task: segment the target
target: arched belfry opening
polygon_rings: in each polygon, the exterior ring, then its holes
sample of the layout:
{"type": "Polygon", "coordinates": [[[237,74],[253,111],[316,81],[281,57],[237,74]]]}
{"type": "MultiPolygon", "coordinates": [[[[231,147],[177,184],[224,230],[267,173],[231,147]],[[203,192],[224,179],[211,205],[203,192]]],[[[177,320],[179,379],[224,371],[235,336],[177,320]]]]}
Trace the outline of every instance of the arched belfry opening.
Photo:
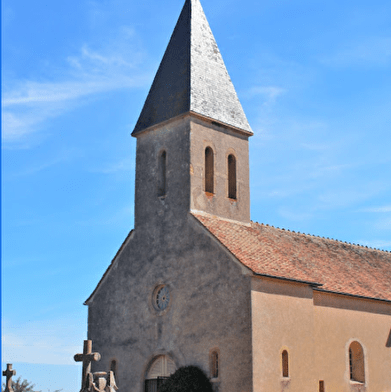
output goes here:
{"type": "Polygon", "coordinates": [[[204,188],[206,193],[210,193],[213,194],[214,192],[214,153],[211,147],[206,147],[205,152],[205,184],[204,188]]]}
{"type": "Polygon", "coordinates": [[[176,371],[176,366],[174,362],[171,358],[166,355],[160,355],[152,360],[148,368],[145,378],[145,383],[144,392],[154,392],[158,391],[160,385],[162,385],[167,378],[176,371]]]}
{"type": "Polygon", "coordinates": [[[236,159],[234,155],[230,154],[228,157],[228,198],[236,200],[237,198],[237,188],[236,167],[236,159]]]}

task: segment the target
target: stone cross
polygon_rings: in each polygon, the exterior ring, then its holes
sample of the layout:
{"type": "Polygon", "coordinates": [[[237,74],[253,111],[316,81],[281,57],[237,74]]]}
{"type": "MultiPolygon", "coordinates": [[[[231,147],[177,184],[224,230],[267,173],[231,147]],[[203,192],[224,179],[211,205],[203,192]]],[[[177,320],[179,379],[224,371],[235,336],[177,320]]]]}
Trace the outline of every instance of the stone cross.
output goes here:
{"type": "Polygon", "coordinates": [[[82,377],[82,384],[81,389],[82,391],[85,387],[87,379],[89,373],[91,373],[91,362],[94,361],[98,361],[101,359],[101,355],[98,353],[92,353],[92,340],[84,340],[83,354],[76,354],[73,359],[77,362],[83,362],[82,377]]]}
{"type": "Polygon", "coordinates": [[[7,368],[6,370],[2,372],[3,376],[6,376],[6,387],[4,392],[14,392],[12,386],[12,378],[15,374],[16,376],[16,371],[12,369],[12,364],[7,364],[7,368]]]}

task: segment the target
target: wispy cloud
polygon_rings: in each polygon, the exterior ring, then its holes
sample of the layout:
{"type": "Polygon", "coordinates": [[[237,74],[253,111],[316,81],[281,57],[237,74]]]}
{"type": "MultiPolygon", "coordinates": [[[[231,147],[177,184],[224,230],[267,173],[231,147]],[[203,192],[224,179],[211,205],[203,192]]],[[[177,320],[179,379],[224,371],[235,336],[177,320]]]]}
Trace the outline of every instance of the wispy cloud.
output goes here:
{"type": "Polygon", "coordinates": [[[385,206],[375,207],[371,207],[360,209],[360,212],[379,213],[390,213],[391,211],[391,205],[387,205],[385,206]]]}
{"type": "Polygon", "coordinates": [[[285,206],[278,209],[278,214],[282,217],[286,219],[290,220],[295,223],[298,222],[302,221],[311,220],[314,216],[314,215],[306,210],[307,211],[297,211],[292,209],[285,206]]]}
{"type": "Polygon", "coordinates": [[[391,64],[391,37],[371,37],[359,42],[346,43],[344,47],[340,47],[337,51],[330,55],[324,56],[320,58],[320,62],[328,66],[345,67],[355,65],[362,65],[383,66],[391,64]]]}
{"type": "Polygon", "coordinates": [[[41,162],[37,163],[33,163],[25,167],[21,170],[19,170],[12,172],[8,169],[4,174],[5,176],[10,177],[17,177],[30,176],[37,173],[48,169],[54,166],[61,164],[65,162],[69,162],[76,157],[81,155],[77,149],[64,149],[64,150],[56,152],[56,155],[50,158],[47,158],[41,162]]]}
{"type": "Polygon", "coordinates": [[[246,94],[247,98],[252,98],[255,96],[259,95],[263,96],[265,101],[264,104],[271,103],[275,102],[275,101],[279,96],[284,94],[286,93],[286,89],[276,86],[254,86],[248,90],[246,94]]]}
{"type": "Polygon", "coordinates": [[[127,157],[125,158],[120,160],[116,162],[109,163],[103,166],[97,167],[93,168],[95,169],[90,169],[91,172],[101,173],[104,174],[110,174],[120,172],[122,171],[129,172],[132,170],[134,170],[135,166],[133,157],[127,157]]]}
{"type": "Polygon", "coordinates": [[[3,327],[2,342],[2,357],[11,363],[20,362],[50,364],[74,364],[73,355],[80,350],[80,343],[84,336],[83,327],[69,322],[70,318],[67,320],[46,320],[30,322],[20,325],[15,325],[11,326],[7,324],[3,327]]]}
{"type": "MultiPolygon", "coordinates": [[[[2,123],[2,133],[3,141],[7,143],[21,142],[25,137],[41,129],[45,121],[59,116],[78,106],[88,98],[96,97],[103,93],[114,90],[139,87],[148,81],[144,71],[136,67],[141,54],[138,50],[131,53],[121,50],[121,44],[116,46],[100,51],[93,50],[87,45],[83,45],[78,55],[68,56],[65,67],[61,70],[62,80],[48,77],[43,80],[6,80],[3,86],[3,93],[2,108],[3,112],[2,123]],[[122,53],[127,53],[128,57],[124,57],[122,53]]],[[[125,36],[129,37],[133,34],[129,27],[125,36]]]]}
{"type": "Polygon", "coordinates": [[[334,208],[345,208],[368,200],[377,195],[384,190],[385,186],[382,182],[373,181],[371,182],[364,182],[359,185],[351,186],[348,188],[345,186],[329,190],[323,194],[319,195],[318,200],[321,206],[326,209],[334,208]]]}
{"type": "Polygon", "coordinates": [[[124,85],[131,86],[136,84],[130,79],[120,81],[116,78],[106,78],[101,80],[90,77],[81,79],[76,81],[54,82],[35,82],[29,81],[23,82],[11,91],[5,94],[3,101],[4,108],[20,105],[31,105],[45,103],[45,104],[62,102],[80,98],[87,95],[105,91],[110,89],[117,88],[124,85]]]}
{"type": "Polygon", "coordinates": [[[89,219],[85,220],[80,220],[76,222],[77,225],[84,226],[91,226],[95,227],[100,226],[110,226],[114,224],[118,224],[125,221],[128,223],[134,215],[134,211],[133,207],[126,206],[120,209],[116,213],[103,215],[96,218],[89,219]]]}

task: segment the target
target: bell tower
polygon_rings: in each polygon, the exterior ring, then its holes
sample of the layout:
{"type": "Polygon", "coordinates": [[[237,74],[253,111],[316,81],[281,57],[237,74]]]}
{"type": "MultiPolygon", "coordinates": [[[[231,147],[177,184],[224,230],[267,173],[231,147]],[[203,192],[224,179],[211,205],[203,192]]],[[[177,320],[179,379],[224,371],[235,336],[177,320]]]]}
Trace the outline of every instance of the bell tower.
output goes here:
{"type": "Polygon", "coordinates": [[[199,0],[186,0],[132,135],[137,138],[136,171],[135,228],[152,227],[162,224],[175,225],[191,211],[216,215],[225,218],[246,222],[250,221],[249,200],[249,169],[248,140],[252,132],[222,58],[199,0]]]}

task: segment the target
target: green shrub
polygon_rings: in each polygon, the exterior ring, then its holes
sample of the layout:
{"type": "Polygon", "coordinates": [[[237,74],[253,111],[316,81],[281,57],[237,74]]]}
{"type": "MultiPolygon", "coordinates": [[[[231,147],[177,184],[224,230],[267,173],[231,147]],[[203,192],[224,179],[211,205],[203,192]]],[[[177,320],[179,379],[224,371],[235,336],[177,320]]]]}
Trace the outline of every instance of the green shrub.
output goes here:
{"type": "Polygon", "coordinates": [[[165,381],[163,385],[159,388],[159,392],[213,392],[211,383],[207,377],[202,370],[195,366],[188,366],[180,368],[165,381]]]}

